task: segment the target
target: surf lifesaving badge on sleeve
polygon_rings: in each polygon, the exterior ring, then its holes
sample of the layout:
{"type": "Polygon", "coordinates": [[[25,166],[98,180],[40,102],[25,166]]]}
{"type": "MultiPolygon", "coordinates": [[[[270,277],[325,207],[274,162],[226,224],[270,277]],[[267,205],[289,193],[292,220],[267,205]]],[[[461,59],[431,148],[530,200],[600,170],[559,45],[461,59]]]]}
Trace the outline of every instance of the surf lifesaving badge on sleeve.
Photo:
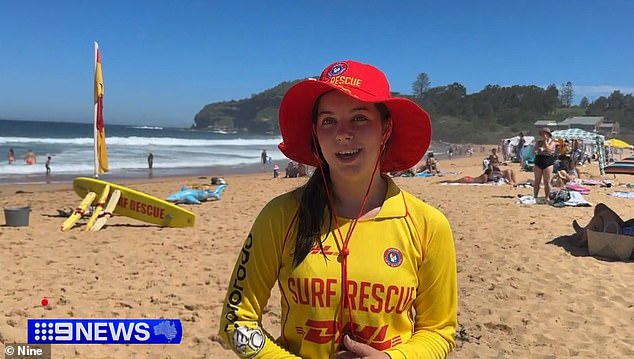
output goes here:
{"type": "Polygon", "coordinates": [[[232,345],[237,354],[244,358],[251,358],[260,352],[264,346],[266,338],[261,328],[253,328],[243,325],[239,326],[235,324],[235,329],[232,336],[232,345]]]}

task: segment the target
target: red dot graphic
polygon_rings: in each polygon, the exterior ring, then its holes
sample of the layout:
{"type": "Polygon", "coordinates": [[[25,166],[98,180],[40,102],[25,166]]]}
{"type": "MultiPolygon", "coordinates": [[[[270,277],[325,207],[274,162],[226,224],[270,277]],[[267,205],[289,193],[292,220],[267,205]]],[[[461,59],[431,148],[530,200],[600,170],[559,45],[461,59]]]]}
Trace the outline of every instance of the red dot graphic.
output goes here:
{"type": "Polygon", "coordinates": [[[42,298],[41,302],[42,306],[48,306],[49,302],[47,298],[42,298]]]}

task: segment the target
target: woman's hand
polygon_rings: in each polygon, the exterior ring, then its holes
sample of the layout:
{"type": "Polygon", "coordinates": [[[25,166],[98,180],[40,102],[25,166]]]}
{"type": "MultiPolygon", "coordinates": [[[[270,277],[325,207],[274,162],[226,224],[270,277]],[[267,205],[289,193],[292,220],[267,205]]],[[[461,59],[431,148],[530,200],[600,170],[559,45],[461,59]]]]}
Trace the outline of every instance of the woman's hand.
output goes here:
{"type": "Polygon", "coordinates": [[[347,350],[339,351],[334,355],[333,359],[390,359],[390,356],[366,344],[352,340],[347,334],[343,341],[344,345],[347,350]]]}

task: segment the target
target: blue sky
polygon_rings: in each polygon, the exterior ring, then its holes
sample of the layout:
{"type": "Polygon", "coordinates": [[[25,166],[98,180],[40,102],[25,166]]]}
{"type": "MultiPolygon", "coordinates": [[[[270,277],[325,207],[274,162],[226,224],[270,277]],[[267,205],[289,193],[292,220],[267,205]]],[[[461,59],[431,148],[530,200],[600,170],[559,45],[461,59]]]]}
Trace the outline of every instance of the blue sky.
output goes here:
{"type": "Polygon", "coordinates": [[[591,100],[619,89],[626,94],[634,91],[634,0],[595,0],[387,1],[357,0],[215,1],[37,1],[26,0],[0,2],[0,118],[11,119],[89,122],[92,118],[94,63],[93,40],[100,43],[105,86],[105,123],[189,127],[196,113],[207,103],[246,98],[282,82],[317,75],[329,63],[342,59],[355,59],[375,65],[387,74],[393,91],[409,94],[417,74],[427,72],[434,87],[459,81],[470,93],[480,91],[486,84],[543,86],[571,81],[575,89],[575,102],[585,95],[591,100]]]}

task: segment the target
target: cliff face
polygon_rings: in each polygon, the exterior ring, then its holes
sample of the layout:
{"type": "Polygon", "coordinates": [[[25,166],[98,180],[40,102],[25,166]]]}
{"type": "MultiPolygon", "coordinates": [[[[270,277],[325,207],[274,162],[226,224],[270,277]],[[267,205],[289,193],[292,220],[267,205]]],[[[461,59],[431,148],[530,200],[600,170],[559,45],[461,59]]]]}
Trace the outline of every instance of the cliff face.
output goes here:
{"type": "Polygon", "coordinates": [[[300,80],[289,82],[284,82],[272,88],[251,96],[252,98],[207,104],[195,115],[193,128],[203,130],[215,130],[234,131],[254,133],[279,133],[278,118],[279,108],[283,95],[289,88],[300,80]]]}

